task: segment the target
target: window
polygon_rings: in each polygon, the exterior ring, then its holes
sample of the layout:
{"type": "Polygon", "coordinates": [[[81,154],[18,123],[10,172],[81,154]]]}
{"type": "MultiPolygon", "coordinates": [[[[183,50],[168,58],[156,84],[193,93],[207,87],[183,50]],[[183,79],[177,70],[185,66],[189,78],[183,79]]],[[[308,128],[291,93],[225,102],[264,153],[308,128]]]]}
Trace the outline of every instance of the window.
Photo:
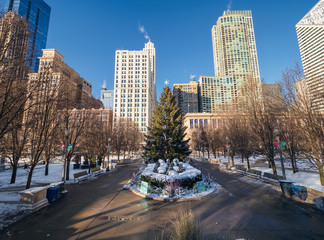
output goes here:
{"type": "Polygon", "coordinates": [[[203,128],[203,119],[199,119],[199,128],[203,128]]]}
{"type": "Polygon", "coordinates": [[[198,119],[195,119],[195,128],[198,128],[198,119]]]}
{"type": "Polygon", "coordinates": [[[190,119],[190,129],[193,129],[193,119],[190,119]]]}
{"type": "Polygon", "coordinates": [[[208,126],[207,119],[204,119],[204,128],[208,128],[206,127],[208,126]]]}

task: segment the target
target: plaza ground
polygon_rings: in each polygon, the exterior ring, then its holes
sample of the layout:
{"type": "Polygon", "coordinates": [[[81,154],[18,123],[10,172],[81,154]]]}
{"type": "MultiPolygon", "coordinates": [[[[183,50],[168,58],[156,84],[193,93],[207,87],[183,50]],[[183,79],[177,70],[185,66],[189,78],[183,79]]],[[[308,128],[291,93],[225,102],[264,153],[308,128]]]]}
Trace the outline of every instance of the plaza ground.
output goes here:
{"type": "Polygon", "coordinates": [[[178,203],[160,202],[141,198],[126,190],[122,190],[123,185],[128,181],[132,174],[138,167],[138,161],[130,164],[121,165],[117,172],[103,175],[97,179],[80,184],[67,185],[68,194],[54,204],[47,207],[31,215],[15,224],[0,234],[0,239],[155,239],[163,233],[167,237],[167,224],[179,210],[192,210],[194,214],[200,218],[207,239],[214,239],[216,234],[223,233],[234,235],[238,238],[270,240],[275,239],[324,239],[324,213],[304,204],[294,202],[281,196],[280,192],[274,187],[255,180],[219,171],[216,166],[207,163],[197,162],[197,167],[206,173],[210,173],[215,180],[222,185],[222,189],[201,200],[178,203]]]}

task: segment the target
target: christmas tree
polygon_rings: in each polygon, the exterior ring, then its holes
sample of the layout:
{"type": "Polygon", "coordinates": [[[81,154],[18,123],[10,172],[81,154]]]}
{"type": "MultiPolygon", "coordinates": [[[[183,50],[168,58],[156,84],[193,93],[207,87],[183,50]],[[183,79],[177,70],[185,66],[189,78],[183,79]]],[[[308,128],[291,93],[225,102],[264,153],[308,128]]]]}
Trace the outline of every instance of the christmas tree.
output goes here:
{"type": "Polygon", "coordinates": [[[183,117],[177,103],[175,98],[172,94],[170,89],[168,86],[164,88],[148,128],[148,133],[145,137],[145,141],[146,145],[142,147],[144,148],[143,157],[148,160],[156,162],[159,158],[164,160],[169,159],[171,160],[175,158],[182,160],[190,154],[188,143],[189,139],[184,141],[186,127],[182,123],[183,117]]]}

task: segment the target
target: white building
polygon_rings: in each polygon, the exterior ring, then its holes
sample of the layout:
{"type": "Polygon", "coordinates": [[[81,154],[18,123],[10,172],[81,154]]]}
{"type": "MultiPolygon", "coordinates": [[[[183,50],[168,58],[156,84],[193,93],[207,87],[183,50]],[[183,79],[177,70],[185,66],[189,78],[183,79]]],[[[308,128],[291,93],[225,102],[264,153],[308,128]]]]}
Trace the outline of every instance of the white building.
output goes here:
{"type": "Polygon", "coordinates": [[[319,111],[324,111],[324,97],[323,93],[324,89],[324,0],[320,0],[298,23],[296,26],[298,40],[301,56],[305,78],[303,85],[306,89],[305,93],[307,94],[311,104],[312,108],[319,111]]]}
{"type": "Polygon", "coordinates": [[[123,118],[128,118],[133,120],[139,127],[142,132],[147,132],[147,128],[148,124],[156,105],[156,62],[154,45],[149,39],[149,42],[145,44],[145,48],[141,51],[117,50],[115,58],[115,70],[114,93],[114,119],[123,118]]]}

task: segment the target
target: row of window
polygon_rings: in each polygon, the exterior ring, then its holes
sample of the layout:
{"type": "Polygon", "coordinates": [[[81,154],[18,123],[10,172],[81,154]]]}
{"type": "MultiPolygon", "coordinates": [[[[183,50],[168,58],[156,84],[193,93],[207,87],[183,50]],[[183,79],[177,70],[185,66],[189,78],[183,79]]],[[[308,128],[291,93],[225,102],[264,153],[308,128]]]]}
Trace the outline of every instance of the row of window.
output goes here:
{"type": "MultiPolygon", "coordinates": [[[[190,129],[197,128],[195,129],[200,128],[207,128],[208,126],[208,120],[206,119],[190,119],[190,129]]],[[[213,119],[212,122],[212,126],[213,128],[217,128],[221,126],[222,126],[222,120],[220,119],[213,119]]]]}

